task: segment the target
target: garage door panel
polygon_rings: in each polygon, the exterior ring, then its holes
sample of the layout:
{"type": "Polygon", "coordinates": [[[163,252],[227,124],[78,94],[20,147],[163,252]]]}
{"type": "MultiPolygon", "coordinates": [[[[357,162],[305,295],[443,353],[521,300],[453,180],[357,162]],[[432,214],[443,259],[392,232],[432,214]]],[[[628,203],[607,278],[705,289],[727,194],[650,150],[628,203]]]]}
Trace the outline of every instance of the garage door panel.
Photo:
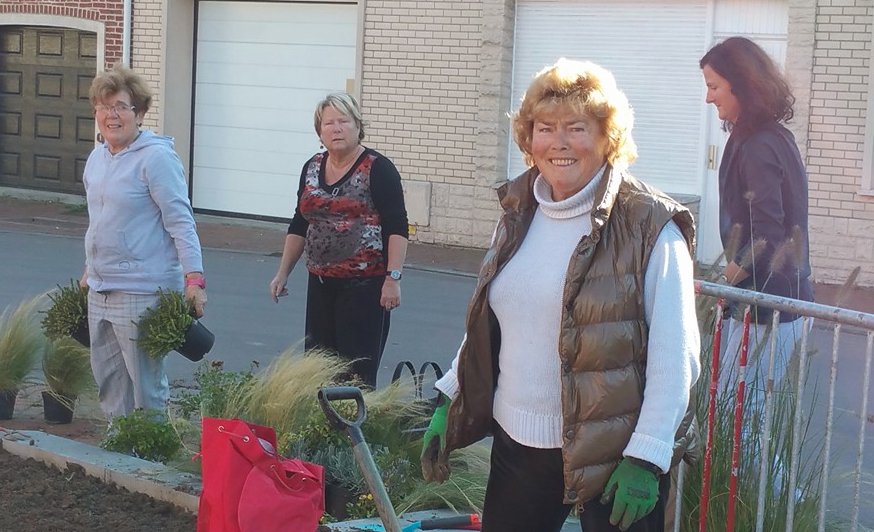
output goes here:
{"type": "Polygon", "coordinates": [[[289,31],[289,23],[283,22],[241,22],[232,20],[212,22],[203,26],[199,33],[202,38],[202,42],[216,41],[248,43],[323,45],[332,46],[336,44],[338,35],[355,35],[355,19],[345,23],[341,20],[329,23],[311,23],[301,26],[296,21],[294,31],[289,31]]]}
{"type": "Polygon", "coordinates": [[[258,130],[243,130],[236,128],[203,125],[196,128],[195,133],[198,137],[198,147],[211,148],[237,148],[255,151],[282,151],[288,153],[302,153],[312,155],[319,149],[319,142],[312,129],[297,131],[285,131],[280,134],[258,130]]]}
{"type": "Polygon", "coordinates": [[[315,103],[325,96],[325,91],[321,88],[310,88],[270,87],[246,85],[234,85],[223,83],[198,83],[200,90],[197,100],[197,104],[212,105],[238,105],[244,103],[252,107],[268,107],[308,113],[311,118],[315,103]]]}
{"type": "Polygon", "coordinates": [[[236,106],[220,106],[196,105],[196,112],[203,113],[203,120],[198,123],[204,125],[236,127],[253,130],[282,131],[288,129],[288,124],[293,113],[280,109],[246,107],[236,106]]]}
{"type": "Polygon", "coordinates": [[[249,214],[255,212],[262,216],[289,218],[288,212],[294,213],[298,180],[286,174],[275,174],[257,173],[236,170],[214,169],[210,173],[212,182],[210,187],[200,192],[203,201],[210,205],[212,209],[229,212],[249,214]],[[263,190],[271,190],[277,199],[269,203],[264,202],[263,190]]]}
{"type": "Polygon", "coordinates": [[[93,147],[93,117],[88,99],[82,97],[78,88],[81,79],[92,80],[96,69],[96,57],[87,53],[96,41],[96,34],[71,29],[42,27],[0,26],[0,49],[4,52],[0,58],[0,128],[4,133],[0,153],[4,160],[0,185],[51,190],[59,192],[82,194],[81,168],[76,161],[86,158],[93,147]],[[82,124],[90,124],[91,133],[86,136],[80,132],[82,124]]]}
{"type": "Polygon", "coordinates": [[[300,168],[289,168],[289,152],[239,149],[232,149],[216,147],[200,148],[195,158],[195,163],[204,168],[215,168],[272,174],[282,174],[286,175],[299,173],[300,168]]]}
{"type": "Polygon", "coordinates": [[[341,20],[343,16],[350,8],[354,11],[356,7],[354,0],[344,3],[335,2],[319,4],[297,3],[292,10],[282,3],[245,1],[241,2],[226,2],[216,1],[202,3],[209,4],[208,9],[200,10],[198,24],[215,21],[236,20],[242,23],[279,22],[292,26],[314,23],[324,23],[334,20],[341,20]],[[333,8],[344,8],[337,11],[333,8]]]}
{"type": "Polygon", "coordinates": [[[264,67],[260,65],[204,63],[199,66],[197,72],[199,82],[217,84],[221,83],[247,85],[257,85],[263,87],[274,87],[291,89],[302,88],[318,88],[324,86],[335,86],[344,87],[350,70],[354,71],[354,61],[346,65],[337,65],[320,69],[320,76],[316,79],[311,79],[313,67],[302,65],[264,67]]]}
{"type": "Polygon", "coordinates": [[[319,149],[319,142],[312,125],[314,106],[326,93],[345,90],[348,80],[355,78],[358,6],[350,4],[321,4],[201,1],[198,5],[198,22],[193,163],[193,203],[195,208],[285,218],[291,217],[294,211],[299,173],[303,163],[319,149]]]}
{"type": "MultiPolygon", "coordinates": [[[[325,46],[321,48],[319,54],[311,54],[310,44],[302,43],[300,44],[273,44],[272,49],[276,52],[258,58],[257,64],[262,67],[283,66],[291,64],[310,67],[324,68],[339,64],[347,67],[351,59],[354,63],[354,58],[350,58],[348,52],[345,47],[335,46],[325,46]]],[[[245,64],[260,52],[262,48],[260,43],[247,43],[213,42],[198,52],[199,59],[198,64],[208,63],[237,64],[245,64]]],[[[348,43],[349,47],[356,43],[348,43]]]]}

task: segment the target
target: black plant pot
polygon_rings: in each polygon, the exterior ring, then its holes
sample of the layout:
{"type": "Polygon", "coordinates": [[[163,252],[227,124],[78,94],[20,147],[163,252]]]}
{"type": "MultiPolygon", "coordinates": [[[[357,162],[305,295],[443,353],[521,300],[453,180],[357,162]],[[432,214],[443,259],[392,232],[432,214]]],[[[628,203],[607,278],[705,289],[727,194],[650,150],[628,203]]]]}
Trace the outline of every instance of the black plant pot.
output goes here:
{"type": "Polygon", "coordinates": [[[215,339],[215,335],[210,331],[199,320],[194,320],[186,332],[185,341],[181,347],[176,350],[178,352],[193,362],[197,362],[203,359],[204,355],[209,352],[214,344],[215,339]]]}
{"type": "Polygon", "coordinates": [[[64,395],[63,400],[54,394],[44,390],[42,394],[44,410],[44,418],[47,423],[52,424],[68,424],[72,422],[73,414],[72,406],[77,398],[64,395]]]}
{"type": "Polygon", "coordinates": [[[90,332],[87,321],[72,332],[70,336],[81,344],[86,347],[90,347],[90,332]]]}
{"type": "Polygon", "coordinates": [[[339,521],[347,520],[350,516],[346,505],[356,501],[356,495],[346,488],[337,486],[330,483],[325,483],[325,512],[339,521]]]}
{"type": "Polygon", "coordinates": [[[0,390],[0,420],[5,420],[12,419],[18,390],[0,390]]]}

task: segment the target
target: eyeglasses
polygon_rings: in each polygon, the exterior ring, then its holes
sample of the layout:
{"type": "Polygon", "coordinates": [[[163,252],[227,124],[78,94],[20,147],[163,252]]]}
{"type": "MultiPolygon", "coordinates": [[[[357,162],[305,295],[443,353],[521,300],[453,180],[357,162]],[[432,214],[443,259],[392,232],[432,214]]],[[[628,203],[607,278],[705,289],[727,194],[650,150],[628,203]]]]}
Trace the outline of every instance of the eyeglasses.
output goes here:
{"type": "Polygon", "coordinates": [[[94,107],[95,114],[99,114],[104,115],[108,114],[114,110],[116,115],[121,115],[126,113],[130,111],[135,111],[135,106],[129,105],[124,102],[117,102],[114,106],[110,106],[102,104],[99,104],[94,107]]]}

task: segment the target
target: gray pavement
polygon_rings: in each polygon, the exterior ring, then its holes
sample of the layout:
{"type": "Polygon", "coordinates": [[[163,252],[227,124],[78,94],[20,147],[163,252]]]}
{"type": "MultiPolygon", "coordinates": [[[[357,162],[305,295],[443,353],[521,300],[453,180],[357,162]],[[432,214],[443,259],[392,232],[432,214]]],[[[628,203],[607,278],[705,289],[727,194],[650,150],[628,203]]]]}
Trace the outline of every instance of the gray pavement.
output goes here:
{"type": "MultiPolygon", "coordinates": [[[[304,291],[305,275],[302,268],[292,274],[289,286],[290,296],[276,304],[269,298],[267,286],[277,267],[285,228],[282,224],[228,220],[198,215],[199,232],[204,243],[210,302],[204,322],[217,336],[216,346],[208,359],[224,361],[228,370],[248,369],[253,359],[264,365],[285,349],[299,345],[303,332],[304,291]]],[[[463,334],[464,312],[475,282],[474,273],[483,252],[412,244],[403,282],[403,306],[392,313],[391,333],[379,376],[380,385],[387,383],[397,362],[410,359],[417,368],[426,361],[435,361],[445,369],[453,357],[463,334]]],[[[84,215],[57,202],[12,200],[0,196],[0,271],[4,274],[0,289],[0,308],[32,296],[79,277],[83,260],[82,237],[86,224],[84,215]]],[[[830,513],[847,514],[852,488],[848,473],[856,459],[853,450],[858,439],[862,397],[867,394],[869,404],[874,404],[874,391],[861,389],[866,338],[860,331],[845,327],[840,336],[840,356],[836,366],[835,410],[838,414],[833,444],[841,453],[835,453],[828,503],[830,513]]],[[[833,333],[819,322],[810,338],[815,352],[811,360],[810,373],[819,390],[815,404],[809,409],[812,428],[822,432],[833,333]]],[[[189,381],[196,366],[180,356],[170,355],[167,369],[173,380],[189,381]]],[[[849,295],[844,306],[870,312],[874,304],[871,291],[857,290],[849,295]]],[[[818,287],[818,299],[829,305],[838,294],[835,288],[818,287]]],[[[874,506],[869,502],[862,506],[863,523],[874,527],[874,506]]],[[[874,444],[865,447],[864,459],[868,472],[874,461],[874,444]]],[[[863,483],[863,501],[874,501],[868,481],[863,483]]],[[[866,441],[874,437],[874,429],[869,421],[865,427],[866,441]]]]}

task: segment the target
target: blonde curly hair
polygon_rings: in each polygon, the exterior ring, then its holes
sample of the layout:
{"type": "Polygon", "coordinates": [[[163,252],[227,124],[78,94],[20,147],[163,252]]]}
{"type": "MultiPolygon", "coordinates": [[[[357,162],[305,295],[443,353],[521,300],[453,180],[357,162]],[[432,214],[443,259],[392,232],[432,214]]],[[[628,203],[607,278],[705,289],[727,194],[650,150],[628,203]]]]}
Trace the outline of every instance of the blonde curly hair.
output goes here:
{"type": "Polygon", "coordinates": [[[560,58],[556,63],[541,70],[534,78],[523,97],[521,106],[512,119],[514,140],[524,155],[526,163],[529,167],[535,166],[531,149],[534,124],[538,117],[564,115],[595,118],[607,140],[606,158],[613,168],[626,168],[637,158],[637,150],[631,133],[633,125],[633,111],[624,93],[618,89],[613,75],[605,69],[593,63],[560,58]]]}

